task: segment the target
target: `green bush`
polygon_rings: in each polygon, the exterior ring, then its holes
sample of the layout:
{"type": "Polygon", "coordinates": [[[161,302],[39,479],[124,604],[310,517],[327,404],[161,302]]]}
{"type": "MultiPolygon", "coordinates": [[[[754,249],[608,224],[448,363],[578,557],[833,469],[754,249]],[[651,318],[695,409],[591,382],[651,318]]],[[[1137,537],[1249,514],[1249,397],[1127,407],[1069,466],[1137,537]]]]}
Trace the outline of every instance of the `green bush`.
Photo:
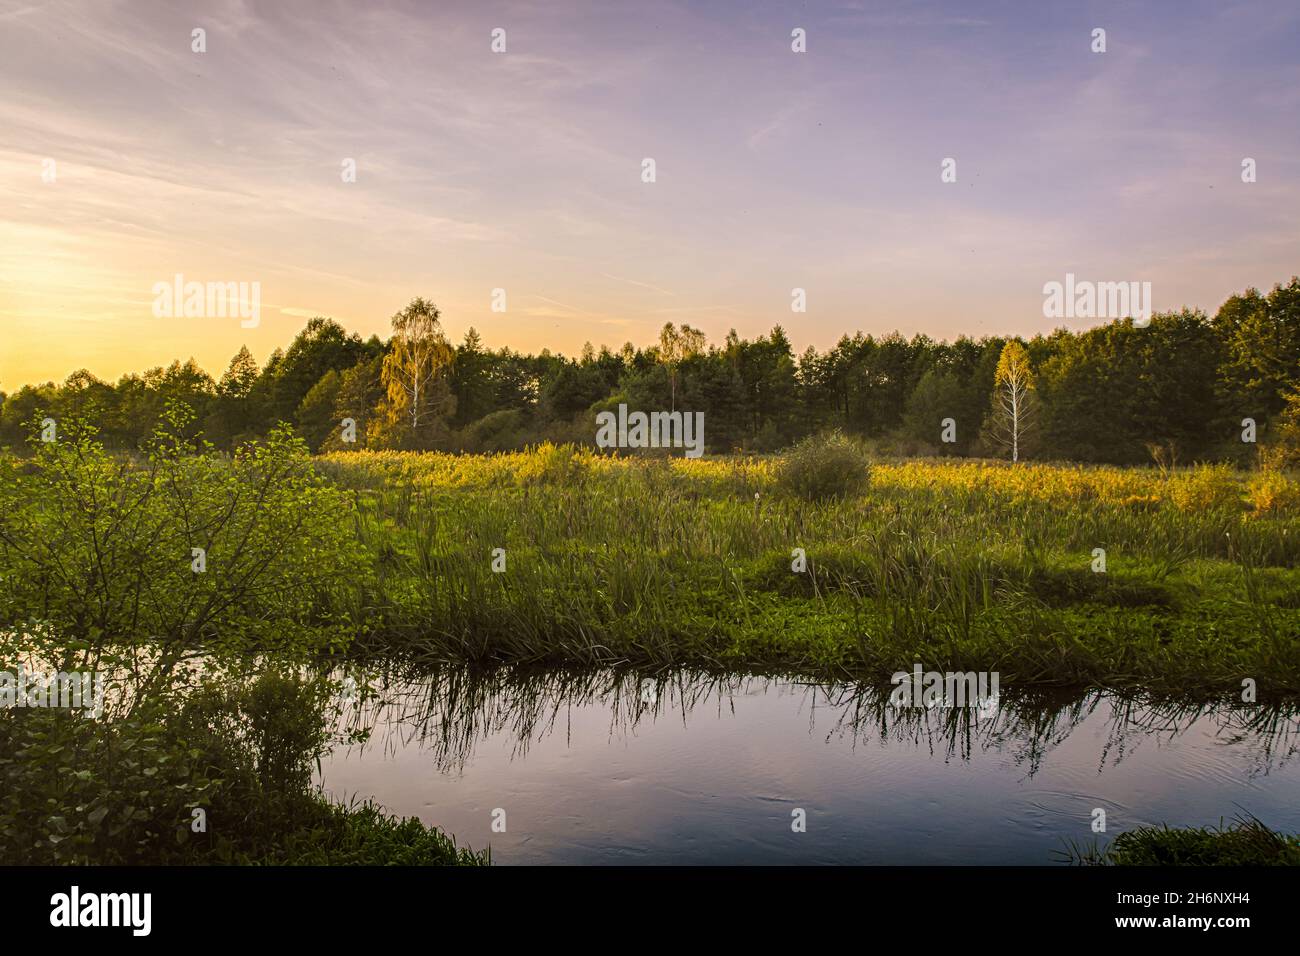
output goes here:
{"type": "Polygon", "coordinates": [[[194,807],[210,808],[223,801],[224,779],[206,772],[204,756],[162,723],[158,710],[118,721],[96,720],[77,710],[50,708],[0,710],[0,865],[120,864],[175,861],[183,855],[194,807]]]}
{"type": "Polygon", "coordinates": [[[479,864],[487,858],[456,846],[452,839],[414,819],[397,820],[370,804],[346,807],[330,803],[311,783],[311,769],[328,748],[324,683],[273,672],[244,683],[211,680],[185,699],[140,704],[129,715],[97,719],[69,709],[0,709],[0,865],[314,864],[479,864]],[[196,810],[202,810],[203,826],[196,831],[196,810]]]}
{"type": "Polygon", "coordinates": [[[572,444],[556,445],[546,441],[522,457],[514,477],[515,483],[523,488],[541,485],[563,485],[581,482],[589,472],[589,456],[572,444]]]}
{"type": "Polygon", "coordinates": [[[866,454],[858,444],[840,432],[803,439],[789,451],[777,467],[777,486],[786,492],[805,501],[817,501],[850,497],[862,493],[870,483],[870,463],[866,454]]]}
{"type": "Polygon", "coordinates": [[[232,458],[180,438],[189,419],[188,409],[174,405],[143,459],[111,454],[96,440],[93,428],[74,420],[62,423],[58,442],[36,442],[34,457],[26,463],[0,462],[0,627],[44,621],[65,641],[97,646],[103,641],[160,640],[173,654],[216,642],[244,642],[284,650],[343,644],[354,630],[348,619],[356,582],[363,571],[352,531],[353,499],[315,472],[305,445],[286,429],[275,429],[265,442],[248,444],[232,458]],[[194,564],[197,547],[204,555],[202,571],[194,564]]]}

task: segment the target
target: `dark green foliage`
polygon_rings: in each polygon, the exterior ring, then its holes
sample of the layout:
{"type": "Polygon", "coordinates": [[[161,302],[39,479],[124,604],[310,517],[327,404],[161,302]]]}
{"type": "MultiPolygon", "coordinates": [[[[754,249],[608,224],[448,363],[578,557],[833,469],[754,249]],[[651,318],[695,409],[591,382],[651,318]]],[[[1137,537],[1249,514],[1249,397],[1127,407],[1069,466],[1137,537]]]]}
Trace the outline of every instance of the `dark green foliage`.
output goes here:
{"type": "MultiPolygon", "coordinates": [[[[782,327],[751,340],[730,332],[721,345],[708,346],[701,333],[684,325],[646,348],[585,348],[579,357],[488,348],[471,328],[435,385],[449,420],[413,447],[470,452],[517,450],[543,441],[595,443],[594,410],[626,402],[635,410],[703,411],[708,452],[775,452],[806,436],[833,428],[904,454],[982,455],[990,451],[977,440],[990,412],[997,360],[1008,340],[1002,337],[936,342],[925,336],[847,334],[825,353],[810,346],[797,359],[782,327]],[[939,442],[941,420],[956,420],[956,442],[939,442]]],[[[1285,426],[1286,396],[1300,384],[1300,278],[1264,294],[1252,289],[1228,299],[1213,318],[1187,309],[1155,315],[1144,329],[1125,319],[1077,332],[1061,329],[1023,342],[1034,375],[1036,420],[1027,457],[1127,464],[1146,463],[1155,448],[1173,462],[1224,460],[1251,465],[1255,446],[1240,440],[1241,419],[1254,419],[1263,445],[1285,426]]],[[[378,411],[386,399],[380,372],[393,344],[348,334],[334,321],[316,317],[285,350],[275,350],[261,371],[245,347],[217,382],[190,361],[123,377],[115,386],[77,370],[62,384],[27,385],[0,399],[0,446],[22,452],[33,420],[82,418],[94,422],[107,448],[139,449],[171,403],[182,402],[196,413],[187,436],[201,435],[226,451],[273,431],[281,421],[296,426],[312,450],[406,446],[400,435],[381,435],[378,411]],[[343,417],[358,423],[355,444],[338,440],[343,417]]]]}
{"type": "Polygon", "coordinates": [[[1293,277],[1287,285],[1277,285],[1266,297],[1253,288],[1226,301],[1216,316],[1213,325],[1225,347],[1224,363],[1219,370],[1220,393],[1239,414],[1266,419],[1280,411],[1285,403],[1284,392],[1295,387],[1300,368],[1300,278],[1293,277]]]}
{"type": "Polygon", "coordinates": [[[1224,415],[1215,399],[1216,376],[1225,352],[1211,324],[1199,313],[1186,312],[1154,316],[1147,328],[1138,328],[1129,321],[1116,322],[1061,340],[1052,358],[1042,364],[1039,391],[1045,409],[1044,424],[1046,445],[1060,457],[1086,461],[1137,464],[1149,461],[1149,445],[1173,448],[1175,457],[1185,461],[1214,457],[1232,435],[1223,423],[1224,415]]]}
{"type": "Polygon", "coordinates": [[[931,369],[923,375],[908,400],[903,419],[903,430],[907,437],[921,443],[923,447],[947,454],[962,454],[968,450],[981,425],[981,419],[967,401],[966,392],[956,374],[931,369]],[[956,441],[948,444],[941,441],[942,421],[947,418],[954,419],[956,441]]]}
{"type": "Polygon", "coordinates": [[[807,438],[795,445],[777,467],[777,484],[782,490],[800,499],[812,502],[843,498],[861,493],[870,483],[870,463],[866,454],[859,445],[841,433],[833,432],[826,435],[807,438]]]}
{"type": "Polygon", "coordinates": [[[67,709],[7,709],[0,712],[0,865],[94,864],[472,864],[486,861],[415,819],[396,820],[369,804],[344,808],[330,803],[311,787],[311,770],[328,745],[322,684],[272,672],[245,685],[226,680],[206,682],[194,696],[151,700],[128,714],[98,720],[67,709]],[[195,810],[202,810],[204,825],[197,828],[195,810]]]}

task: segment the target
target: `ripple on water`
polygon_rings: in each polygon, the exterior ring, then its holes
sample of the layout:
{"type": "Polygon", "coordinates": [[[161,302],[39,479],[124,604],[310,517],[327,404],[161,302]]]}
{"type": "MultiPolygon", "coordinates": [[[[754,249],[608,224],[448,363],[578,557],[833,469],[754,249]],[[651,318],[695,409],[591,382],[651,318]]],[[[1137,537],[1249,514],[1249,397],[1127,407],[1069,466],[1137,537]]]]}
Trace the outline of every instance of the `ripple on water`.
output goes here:
{"type": "Polygon", "coordinates": [[[1168,712],[1098,698],[1021,711],[1005,699],[995,720],[953,726],[942,712],[904,713],[887,709],[884,697],[869,691],[763,679],[671,678],[647,708],[636,685],[611,674],[499,673],[467,688],[465,675],[443,672],[397,682],[381,702],[351,719],[374,726],[371,746],[341,749],[323,762],[322,782],[333,794],[372,796],[392,812],[418,816],[477,848],[491,844],[494,862],[779,863],[1048,863],[1064,841],[1089,841],[1094,808],[1106,809],[1108,835],[1143,824],[1209,825],[1247,810],[1276,828],[1300,832],[1300,773],[1289,756],[1298,724],[1293,714],[1271,736],[1246,732],[1242,715],[1174,709],[1168,712]],[[490,831],[492,809],[508,810],[507,833],[490,831]],[[806,813],[806,832],[792,832],[792,810],[806,813]]]}

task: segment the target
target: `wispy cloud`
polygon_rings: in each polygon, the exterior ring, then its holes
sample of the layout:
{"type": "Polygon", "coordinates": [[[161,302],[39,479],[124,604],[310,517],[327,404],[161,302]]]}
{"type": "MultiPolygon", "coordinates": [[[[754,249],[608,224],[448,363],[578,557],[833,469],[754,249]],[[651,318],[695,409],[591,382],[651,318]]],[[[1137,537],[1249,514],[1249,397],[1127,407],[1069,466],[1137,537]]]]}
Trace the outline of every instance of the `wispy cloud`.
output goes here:
{"type": "Polygon", "coordinates": [[[831,343],[846,331],[906,328],[944,337],[974,328],[1034,332],[1044,325],[1030,291],[1071,267],[1151,274],[1164,301],[1213,309],[1232,290],[1286,278],[1294,269],[1300,184],[1300,130],[1280,120],[1300,101],[1300,13],[1292,4],[1190,2],[1178,11],[1120,5],[1107,9],[1108,53],[1088,52],[1089,20],[1068,9],[1019,2],[972,10],[956,0],[814,5],[520,3],[502,0],[450,7],[387,0],[177,3],[55,0],[0,9],[0,321],[0,375],[7,387],[88,366],[107,377],[190,354],[218,369],[242,343],[264,357],[316,313],[341,316],[361,334],[386,333],[390,316],[415,294],[436,299],[453,336],[475,324],[499,344],[572,351],[610,327],[651,335],[665,319],[750,335],[786,322],[797,345],[831,343]],[[159,323],[148,310],[151,283],[179,272],[202,279],[261,281],[264,303],[284,303],[256,331],[219,323],[159,323]],[[1242,156],[1258,159],[1260,180],[1246,187],[1237,177],[1242,156]],[[807,287],[810,312],[791,319],[791,287],[807,287]],[[794,17],[808,32],[808,53],[789,50],[794,17]],[[957,158],[959,182],[939,183],[939,160],[957,158]],[[508,288],[510,312],[490,312],[490,291],[508,288]],[[491,53],[490,30],[507,29],[508,53],[491,53]],[[642,158],[657,160],[658,182],[641,182],[642,158]],[[207,53],[191,52],[193,28],[207,30],[207,53]],[[42,182],[43,160],[57,163],[57,181],[42,182]],[[343,179],[346,160],[356,161],[356,182],[343,179]]]}
{"type": "Polygon", "coordinates": [[[601,276],[612,280],[652,291],[662,295],[669,296],[676,295],[671,291],[649,283],[622,277],[612,275],[602,272],[601,276]]]}

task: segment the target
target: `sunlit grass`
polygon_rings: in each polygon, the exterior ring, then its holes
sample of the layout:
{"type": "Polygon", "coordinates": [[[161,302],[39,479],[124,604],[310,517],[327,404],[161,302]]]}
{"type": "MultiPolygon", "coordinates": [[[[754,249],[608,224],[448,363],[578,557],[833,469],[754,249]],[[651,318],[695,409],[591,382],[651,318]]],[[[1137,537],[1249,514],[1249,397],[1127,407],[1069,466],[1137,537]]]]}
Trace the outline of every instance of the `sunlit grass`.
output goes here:
{"type": "Polygon", "coordinates": [[[1248,677],[1265,693],[1300,694],[1300,512],[1275,495],[1263,509],[1252,502],[1253,476],[1213,465],[1180,471],[943,460],[874,463],[867,492],[815,504],[785,495],[777,485],[778,458],[630,459],[546,446],[530,452],[482,456],[368,452],[327,455],[319,466],[357,496],[357,537],[375,566],[359,611],[371,624],[372,639],[430,659],[736,667],[800,670],[827,676],[882,676],[920,664],[1000,671],[1006,679],[1047,684],[1125,687],[1213,696],[1237,694],[1248,677]],[[492,573],[494,548],[505,548],[507,571],[492,573]],[[790,570],[796,547],[806,553],[807,571],[790,570]],[[1093,571],[1097,548],[1105,549],[1106,573],[1093,571]]]}

